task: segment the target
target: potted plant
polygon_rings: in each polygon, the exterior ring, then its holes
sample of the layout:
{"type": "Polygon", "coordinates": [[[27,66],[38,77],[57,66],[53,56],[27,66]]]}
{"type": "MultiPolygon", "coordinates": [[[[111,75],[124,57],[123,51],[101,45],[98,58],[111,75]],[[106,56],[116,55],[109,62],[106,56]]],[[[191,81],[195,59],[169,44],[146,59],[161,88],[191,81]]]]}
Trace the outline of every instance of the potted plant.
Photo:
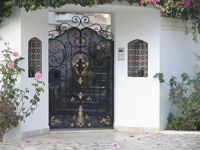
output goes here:
{"type": "Polygon", "coordinates": [[[26,117],[30,116],[37,107],[40,100],[40,96],[41,92],[44,92],[43,88],[44,84],[45,83],[39,80],[42,76],[39,72],[35,74],[35,81],[32,85],[34,88],[33,95],[32,99],[28,97],[29,91],[26,87],[26,89],[19,89],[16,85],[18,80],[18,76],[23,72],[25,71],[24,69],[20,67],[20,62],[25,58],[19,56],[18,52],[12,52],[7,43],[5,43],[5,44],[7,48],[1,51],[3,61],[0,62],[0,83],[1,87],[0,94],[0,142],[4,141],[3,140],[3,137],[9,130],[18,126],[21,121],[25,121],[26,117]]]}
{"type": "Polygon", "coordinates": [[[144,67],[141,67],[138,72],[138,76],[141,77],[145,76],[144,75],[144,67]]]}
{"type": "Polygon", "coordinates": [[[36,72],[36,68],[34,62],[30,67],[29,65],[28,76],[30,77],[34,77],[36,72]]]}

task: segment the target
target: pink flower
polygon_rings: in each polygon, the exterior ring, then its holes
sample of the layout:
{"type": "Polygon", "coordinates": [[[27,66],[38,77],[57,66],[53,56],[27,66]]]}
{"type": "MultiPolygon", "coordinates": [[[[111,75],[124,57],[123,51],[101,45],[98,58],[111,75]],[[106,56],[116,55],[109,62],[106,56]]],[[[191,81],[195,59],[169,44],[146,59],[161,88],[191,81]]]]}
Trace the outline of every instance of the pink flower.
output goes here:
{"type": "Polygon", "coordinates": [[[150,134],[147,132],[145,132],[145,134],[150,134]]]}
{"type": "Polygon", "coordinates": [[[18,52],[13,52],[12,55],[16,57],[20,56],[19,55],[18,52]]]}
{"type": "Polygon", "coordinates": [[[162,12],[162,8],[158,8],[160,12],[161,10],[162,12]]]}
{"type": "Polygon", "coordinates": [[[136,140],[140,141],[142,139],[139,138],[136,140]]]}
{"type": "Polygon", "coordinates": [[[38,72],[35,74],[35,78],[38,79],[42,78],[42,74],[39,72],[38,72]]]}
{"type": "Polygon", "coordinates": [[[136,137],[132,135],[128,137],[131,137],[129,138],[136,137]]]}
{"type": "Polygon", "coordinates": [[[19,148],[22,146],[18,145],[16,146],[19,148]]]}
{"type": "Polygon", "coordinates": [[[187,22],[187,19],[185,19],[181,20],[185,23],[187,22]]]}
{"type": "Polygon", "coordinates": [[[7,46],[7,44],[8,43],[4,42],[4,45],[7,46]]]}
{"type": "Polygon", "coordinates": [[[27,139],[26,143],[30,143],[29,139],[28,141],[27,139]]]}
{"type": "Polygon", "coordinates": [[[13,62],[9,62],[8,65],[9,68],[13,68],[14,67],[14,63],[13,62]]]}
{"type": "Polygon", "coordinates": [[[141,4],[144,4],[144,0],[141,0],[141,4]]]}
{"type": "Polygon", "coordinates": [[[11,1],[10,4],[13,5],[14,3],[14,1],[11,1]]]}
{"type": "Polygon", "coordinates": [[[117,144],[114,144],[114,147],[117,147],[117,144]]]}
{"type": "Polygon", "coordinates": [[[184,8],[186,8],[190,5],[190,1],[189,0],[185,0],[184,8]]]}
{"type": "Polygon", "coordinates": [[[187,2],[184,6],[184,8],[187,8],[189,5],[187,2]]]}

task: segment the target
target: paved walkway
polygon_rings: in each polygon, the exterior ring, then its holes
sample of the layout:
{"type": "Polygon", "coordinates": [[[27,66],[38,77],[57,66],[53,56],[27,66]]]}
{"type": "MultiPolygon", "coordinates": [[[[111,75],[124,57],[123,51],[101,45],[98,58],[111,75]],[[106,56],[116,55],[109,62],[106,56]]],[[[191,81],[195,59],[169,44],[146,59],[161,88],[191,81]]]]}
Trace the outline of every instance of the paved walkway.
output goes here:
{"type": "Polygon", "coordinates": [[[8,142],[0,143],[0,150],[200,150],[200,135],[172,135],[156,134],[152,135],[148,133],[143,134],[143,135],[127,133],[109,131],[87,132],[69,132],[63,131],[65,132],[51,132],[50,134],[41,136],[33,137],[27,139],[6,143],[8,142]]]}

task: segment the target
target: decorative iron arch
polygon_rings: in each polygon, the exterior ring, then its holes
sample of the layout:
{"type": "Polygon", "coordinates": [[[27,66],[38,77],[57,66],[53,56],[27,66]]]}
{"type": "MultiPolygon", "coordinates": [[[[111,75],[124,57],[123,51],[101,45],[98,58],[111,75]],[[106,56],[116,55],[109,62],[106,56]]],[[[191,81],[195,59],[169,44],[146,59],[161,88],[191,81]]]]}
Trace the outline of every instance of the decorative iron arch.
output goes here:
{"type": "Polygon", "coordinates": [[[104,38],[106,39],[113,40],[114,38],[113,34],[110,32],[106,30],[99,24],[95,23],[91,25],[89,25],[90,21],[89,17],[87,16],[80,17],[78,16],[73,16],[71,22],[72,22],[71,24],[66,22],[61,23],[61,24],[56,27],[56,30],[49,31],[49,39],[54,38],[62,34],[70,28],[80,28],[78,29],[88,28],[94,30],[98,34],[104,38]]]}

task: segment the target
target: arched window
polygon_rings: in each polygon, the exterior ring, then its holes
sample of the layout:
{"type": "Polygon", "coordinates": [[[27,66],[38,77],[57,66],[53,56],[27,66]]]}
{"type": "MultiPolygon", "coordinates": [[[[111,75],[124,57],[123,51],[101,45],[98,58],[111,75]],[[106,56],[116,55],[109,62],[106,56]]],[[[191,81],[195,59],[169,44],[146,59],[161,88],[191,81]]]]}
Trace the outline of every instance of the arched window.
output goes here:
{"type": "Polygon", "coordinates": [[[29,39],[28,46],[28,76],[30,77],[34,77],[36,72],[38,72],[42,73],[42,43],[40,39],[39,41],[39,39],[35,37],[30,40],[29,39]]]}
{"type": "Polygon", "coordinates": [[[148,43],[145,42],[141,40],[136,39],[138,40],[134,40],[128,43],[128,77],[147,77],[148,75],[148,43]]]}

